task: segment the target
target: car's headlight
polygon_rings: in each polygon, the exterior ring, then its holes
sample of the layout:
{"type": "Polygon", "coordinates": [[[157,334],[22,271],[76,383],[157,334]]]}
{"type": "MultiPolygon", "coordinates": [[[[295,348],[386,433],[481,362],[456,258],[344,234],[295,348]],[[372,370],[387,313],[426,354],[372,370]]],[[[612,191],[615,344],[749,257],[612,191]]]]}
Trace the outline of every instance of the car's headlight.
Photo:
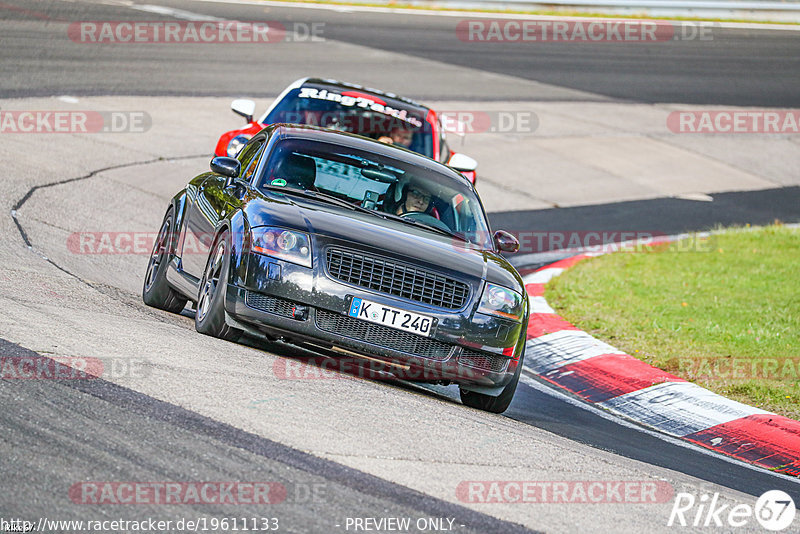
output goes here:
{"type": "Polygon", "coordinates": [[[252,136],[247,134],[241,134],[232,138],[229,142],[227,149],[227,156],[233,158],[237,157],[243,146],[250,140],[252,136]]]}
{"type": "Polygon", "coordinates": [[[312,267],[310,238],[308,234],[296,231],[272,227],[256,227],[251,230],[252,242],[251,248],[253,252],[267,255],[307,267],[312,267]]]}
{"type": "Polygon", "coordinates": [[[513,290],[494,284],[488,283],[485,287],[478,312],[515,320],[520,322],[524,313],[524,300],[521,294],[513,290]]]}

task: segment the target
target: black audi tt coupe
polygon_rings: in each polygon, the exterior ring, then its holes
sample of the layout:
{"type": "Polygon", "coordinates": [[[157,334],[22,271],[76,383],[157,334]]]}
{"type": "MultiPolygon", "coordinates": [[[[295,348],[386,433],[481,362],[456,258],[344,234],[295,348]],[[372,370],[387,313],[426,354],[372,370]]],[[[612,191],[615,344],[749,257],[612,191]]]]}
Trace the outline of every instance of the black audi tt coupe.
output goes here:
{"type": "Polygon", "coordinates": [[[458,385],[464,405],[498,413],[509,406],[521,374],[529,306],[521,276],[498,252],[515,252],[519,243],[506,231],[491,233],[481,201],[471,183],[459,172],[417,153],[355,135],[305,126],[278,124],[263,129],[233,158],[215,157],[209,171],[196,177],[170,201],[147,268],[143,290],[145,304],[179,313],[189,300],[196,303],[195,325],[198,332],[234,341],[243,333],[334,350],[339,354],[385,364],[391,373],[419,381],[458,385]]]}

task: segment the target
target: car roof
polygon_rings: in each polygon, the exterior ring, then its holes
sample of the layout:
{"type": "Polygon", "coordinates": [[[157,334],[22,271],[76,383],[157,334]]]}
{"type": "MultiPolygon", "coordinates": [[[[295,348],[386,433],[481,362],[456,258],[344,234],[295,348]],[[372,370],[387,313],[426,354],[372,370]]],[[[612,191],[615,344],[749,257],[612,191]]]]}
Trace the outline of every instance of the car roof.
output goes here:
{"type": "Polygon", "coordinates": [[[471,183],[464,175],[445,165],[418,153],[401,147],[384,143],[365,137],[347,132],[338,131],[307,125],[277,123],[266,127],[265,130],[273,130],[273,135],[277,135],[283,138],[296,138],[322,142],[333,143],[402,160],[451,177],[456,181],[467,184],[472,187],[471,183]]]}
{"type": "Polygon", "coordinates": [[[312,86],[329,89],[334,89],[340,92],[343,90],[354,90],[378,97],[379,99],[394,101],[395,106],[399,103],[403,103],[405,108],[416,111],[424,115],[432,109],[413,100],[391,93],[346,82],[330,79],[315,78],[309,77],[302,81],[301,87],[312,86]]]}

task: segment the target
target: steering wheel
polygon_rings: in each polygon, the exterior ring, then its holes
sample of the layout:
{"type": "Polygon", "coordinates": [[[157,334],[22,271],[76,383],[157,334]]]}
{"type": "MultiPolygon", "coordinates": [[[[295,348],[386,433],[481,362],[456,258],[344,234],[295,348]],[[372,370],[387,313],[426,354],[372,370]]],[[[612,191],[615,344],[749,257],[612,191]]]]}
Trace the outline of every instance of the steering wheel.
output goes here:
{"type": "Polygon", "coordinates": [[[399,216],[424,223],[428,225],[436,227],[446,231],[451,232],[451,230],[445,223],[433,216],[429,214],[422,212],[405,212],[399,216]]]}

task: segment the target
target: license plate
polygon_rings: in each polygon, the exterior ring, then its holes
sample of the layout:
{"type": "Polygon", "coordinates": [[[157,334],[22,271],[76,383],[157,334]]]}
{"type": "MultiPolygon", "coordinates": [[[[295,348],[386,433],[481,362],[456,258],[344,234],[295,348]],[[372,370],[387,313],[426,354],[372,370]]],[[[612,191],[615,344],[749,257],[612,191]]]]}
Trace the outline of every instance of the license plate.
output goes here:
{"type": "Polygon", "coordinates": [[[430,336],[434,319],[427,316],[380,304],[356,297],[352,299],[349,311],[349,316],[423,336],[430,336]]]}

